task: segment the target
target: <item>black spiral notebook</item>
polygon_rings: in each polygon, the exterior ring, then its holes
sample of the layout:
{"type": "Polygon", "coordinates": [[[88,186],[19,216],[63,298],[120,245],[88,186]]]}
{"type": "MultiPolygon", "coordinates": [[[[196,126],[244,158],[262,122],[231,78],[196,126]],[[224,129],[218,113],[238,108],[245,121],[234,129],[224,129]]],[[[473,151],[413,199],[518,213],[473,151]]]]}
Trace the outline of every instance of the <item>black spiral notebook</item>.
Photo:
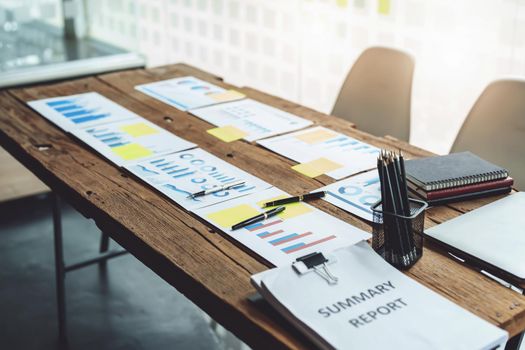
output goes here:
{"type": "Polygon", "coordinates": [[[409,160],[405,162],[407,179],[419,187],[426,191],[431,191],[461,186],[506,178],[508,175],[508,171],[477,156],[470,152],[462,152],[460,153],[453,153],[448,155],[409,160]]]}

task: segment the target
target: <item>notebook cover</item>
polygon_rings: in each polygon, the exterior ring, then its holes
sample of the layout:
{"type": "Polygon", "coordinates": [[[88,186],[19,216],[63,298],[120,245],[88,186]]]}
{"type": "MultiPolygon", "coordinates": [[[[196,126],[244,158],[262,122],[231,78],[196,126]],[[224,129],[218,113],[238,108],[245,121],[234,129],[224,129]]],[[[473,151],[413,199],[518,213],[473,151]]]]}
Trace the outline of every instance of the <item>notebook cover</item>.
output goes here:
{"type": "Polygon", "coordinates": [[[425,235],[448,247],[453,254],[470,262],[494,275],[510,282],[525,283],[525,261],[522,256],[525,249],[525,236],[522,231],[525,226],[525,217],[522,212],[525,205],[525,192],[518,192],[498,200],[426,230],[425,235]]]}
{"type": "Polygon", "coordinates": [[[486,190],[470,193],[462,194],[431,200],[427,200],[423,198],[418,194],[409,189],[409,193],[411,196],[417,199],[422,199],[426,201],[429,205],[434,206],[440,205],[467,200],[471,200],[484,197],[509,193],[513,189],[510,187],[506,187],[500,188],[486,190]]]}
{"type": "Polygon", "coordinates": [[[512,187],[514,183],[513,179],[509,177],[505,179],[485,182],[457,187],[446,189],[431,191],[427,192],[417,186],[409,181],[407,181],[407,184],[410,189],[415,192],[422,198],[429,200],[433,200],[455,196],[483,191],[492,189],[512,187]]]}
{"type": "Polygon", "coordinates": [[[493,164],[469,152],[462,152],[446,155],[405,161],[405,166],[407,177],[413,182],[427,191],[460,186],[467,184],[478,183],[484,181],[489,181],[508,177],[506,169],[493,164]]]}

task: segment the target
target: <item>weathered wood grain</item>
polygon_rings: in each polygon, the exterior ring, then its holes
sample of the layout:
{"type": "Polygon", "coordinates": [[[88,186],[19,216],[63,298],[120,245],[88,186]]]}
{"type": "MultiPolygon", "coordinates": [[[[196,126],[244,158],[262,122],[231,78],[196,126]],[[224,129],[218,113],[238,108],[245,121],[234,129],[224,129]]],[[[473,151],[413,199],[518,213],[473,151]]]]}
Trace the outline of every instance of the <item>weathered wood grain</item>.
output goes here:
{"type": "MultiPolygon", "coordinates": [[[[112,165],[49,123],[23,104],[27,100],[92,91],[96,91],[183,138],[196,143],[205,150],[293,194],[309,191],[334,181],[325,175],[311,180],[290,169],[293,162],[253,144],[242,141],[225,143],[204,132],[212,125],[134,90],[134,85],[185,75],[193,75],[225,87],[240,90],[250,97],[312,120],[317,124],[326,126],[377,146],[394,150],[400,148],[412,157],[427,155],[424,151],[393,139],[373,136],[355,129],[351,123],[263,93],[247,87],[240,88],[224,83],[220,78],[186,65],[179,64],[152,69],[127,71],[43,86],[0,92],[0,144],[54,190],[64,197],[86,216],[94,219],[96,224],[163,278],[250,345],[259,348],[306,348],[311,345],[295,330],[272,313],[250,304],[245,298],[255,291],[249,283],[249,275],[265,269],[266,265],[233,242],[137,180],[112,165]],[[38,145],[51,145],[49,149],[40,152],[38,145]]],[[[483,318],[507,330],[513,335],[525,329],[525,298],[501,286],[480,274],[444,256],[439,250],[429,245],[419,263],[408,271],[408,275],[483,318]]],[[[445,207],[432,208],[428,213],[427,227],[469,211],[463,205],[457,208],[445,207]]],[[[352,224],[369,231],[371,226],[361,220],[321,200],[316,206],[352,224]]],[[[484,202],[472,201],[469,209],[484,202]]]]}

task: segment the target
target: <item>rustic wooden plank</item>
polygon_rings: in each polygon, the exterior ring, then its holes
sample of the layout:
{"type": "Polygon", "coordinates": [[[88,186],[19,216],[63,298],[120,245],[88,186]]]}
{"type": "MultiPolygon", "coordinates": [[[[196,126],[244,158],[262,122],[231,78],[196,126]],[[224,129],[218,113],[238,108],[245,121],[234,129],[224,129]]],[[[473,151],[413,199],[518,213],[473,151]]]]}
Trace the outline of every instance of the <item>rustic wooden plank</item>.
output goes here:
{"type": "MultiPolygon", "coordinates": [[[[394,150],[400,148],[413,157],[429,155],[429,152],[408,145],[404,145],[387,138],[379,138],[357,130],[346,122],[337,118],[324,116],[320,113],[299,105],[245,87],[238,89],[252,98],[311,120],[320,125],[326,126],[377,146],[394,150]]],[[[448,289],[456,283],[455,279],[448,278],[448,270],[443,271],[440,266],[451,266],[456,269],[454,276],[461,276],[461,281],[468,280],[483,281],[481,288],[491,288],[492,295],[499,295],[501,287],[494,282],[467,267],[458,265],[447,257],[425,248],[424,256],[418,264],[422,271],[431,271],[432,276],[439,276],[439,279],[429,278],[424,274],[418,274],[417,279],[422,283],[438,291],[448,289]]],[[[132,78],[127,78],[125,83],[120,82],[117,75],[99,77],[112,85],[116,86],[122,91],[130,94],[141,101],[150,105],[155,104],[155,108],[167,112],[173,108],[142,94],[133,91],[133,85],[145,82],[139,74],[133,74],[132,78]],[[130,82],[134,83],[129,86],[130,82]]],[[[478,306],[465,300],[465,295],[450,292],[446,296],[464,307],[497,324],[498,321],[494,318],[494,314],[503,315],[500,311],[483,314],[486,310],[477,310],[478,306]]],[[[429,210],[428,215],[433,219],[426,222],[428,227],[460,214],[457,210],[445,207],[437,207],[429,210]]],[[[504,306],[513,305],[514,301],[507,300],[495,307],[507,310],[504,306]]],[[[326,176],[317,179],[323,183],[331,183],[334,181],[326,176]]],[[[167,76],[159,76],[158,79],[166,79],[172,77],[170,72],[167,76]]],[[[175,73],[179,76],[188,74],[183,70],[175,73]]],[[[507,297],[515,297],[511,291],[507,297]]],[[[266,156],[275,157],[271,152],[266,156]]],[[[283,158],[278,156],[277,159],[287,161],[283,158]]],[[[511,312],[512,316],[517,313],[511,312]]]]}
{"type": "MultiPolygon", "coordinates": [[[[28,109],[1,91],[0,119],[2,127],[0,139],[4,146],[49,186],[72,202],[87,217],[95,219],[98,226],[105,231],[142,261],[212,316],[228,327],[247,334],[252,345],[263,344],[269,346],[299,348],[308,343],[299,336],[286,336],[288,325],[280,325],[249,304],[245,298],[255,291],[248,282],[252,271],[245,270],[246,262],[242,265],[234,261],[204,237],[209,228],[185,213],[181,214],[185,220],[180,220],[181,210],[155,192],[126,176],[119,170],[93,154],[28,109]],[[38,151],[38,145],[47,145],[52,147],[44,151],[38,151]]],[[[223,241],[220,246],[229,245],[228,241],[223,241]]],[[[260,264],[258,270],[265,267],[260,264]]]]}
{"type": "MultiPolygon", "coordinates": [[[[90,152],[5,93],[0,93],[0,141],[13,154],[48,184],[72,201],[84,215],[95,218],[99,226],[111,233],[114,238],[166,280],[251,345],[261,347],[308,347],[307,342],[286,324],[248,303],[245,297],[254,291],[248,282],[249,275],[266,267],[220,234],[211,233],[208,227],[164,198],[90,152]],[[44,152],[38,151],[37,144],[51,144],[52,148],[44,152]],[[71,179],[70,173],[74,168],[77,179],[71,179]]],[[[213,154],[291,193],[307,192],[333,180],[327,177],[309,179],[290,170],[291,162],[260,147],[241,141],[225,144],[204,132],[210,125],[151,98],[133,89],[136,84],[191,74],[229,88],[236,88],[221,82],[218,78],[184,65],[176,65],[152,70],[138,70],[101,76],[97,79],[84,79],[53,85],[12,91],[19,101],[89,91],[97,91],[176,134],[196,143],[213,154]],[[164,120],[165,115],[172,119],[171,124],[164,120]]],[[[469,310],[509,331],[512,336],[525,328],[525,299],[466,267],[459,265],[431,248],[426,248],[422,260],[407,274],[469,310]],[[483,295],[488,297],[481,303],[483,295]]],[[[352,125],[345,122],[247,88],[242,88],[249,96],[312,120],[377,146],[395,148],[391,140],[375,137],[354,129],[352,125]]],[[[370,229],[366,223],[326,203],[319,203],[318,207],[357,226],[370,229]]],[[[452,209],[443,207],[441,215],[447,215],[452,209]]]]}
{"type": "Polygon", "coordinates": [[[31,173],[4,150],[0,147],[0,162],[2,169],[0,173],[0,202],[8,201],[28,196],[46,193],[50,190],[31,173]]]}
{"type": "MultiPolygon", "coordinates": [[[[229,162],[257,176],[279,188],[292,194],[300,194],[314,190],[333,180],[327,176],[323,176],[324,181],[318,180],[322,177],[314,179],[307,178],[291,169],[296,163],[283,157],[251,143],[239,140],[229,143],[225,143],[210,135],[205,131],[215,126],[150,97],[133,88],[137,85],[153,81],[148,74],[140,72],[128,74],[124,72],[120,73],[102,75],[97,78],[120,91],[114,98],[117,103],[125,104],[130,97],[139,102],[138,107],[131,105],[126,107],[180,136],[190,141],[197,143],[200,147],[224,160],[229,162]],[[168,123],[164,122],[165,116],[174,122],[168,123]],[[151,107],[147,111],[145,106],[151,107]],[[177,127],[183,124],[185,127],[177,127]]],[[[320,209],[335,215],[341,219],[365,230],[370,230],[370,226],[354,216],[323,201],[312,204],[320,209]]],[[[181,69],[171,71],[166,75],[155,79],[166,79],[191,74],[181,69]]],[[[225,88],[235,88],[235,86],[220,82],[213,82],[225,88]]]]}
{"type": "MultiPolygon", "coordinates": [[[[401,144],[398,140],[394,140],[387,138],[379,138],[356,130],[353,126],[337,118],[328,117],[318,112],[282,99],[262,93],[256,90],[247,87],[238,89],[250,97],[257,100],[314,121],[316,123],[339,131],[366,142],[385,148],[394,150],[401,148],[412,157],[418,157],[430,155],[431,153],[406,144],[401,144]]],[[[447,257],[434,252],[426,248],[424,257],[418,265],[424,269],[428,269],[427,272],[435,270],[437,266],[442,265],[435,262],[446,261],[445,267],[451,262],[453,266],[457,265],[447,257]]],[[[427,214],[432,220],[427,220],[427,227],[444,221],[460,214],[457,210],[445,207],[437,207],[429,210],[427,214]]],[[[128,93],[133,93],[132,86],[126,86],[126,84],[120,84],[115,75],[111,77],[103,76],[100,78],[111,84],[118,86],[121,91],[128,93]]],[[[472,274],[476,280],[481,279],[493,287],[494,282],[489,280],[466,267],[461,267],[461,271],[457,271],[462,278],[465,278],[465,274],[472,274]]],[[[447,288],[447,284],[439,283],[431,279],[428,280],[419,278],[422,283],[428,285],[437,285],[437,290],[447,288]]],[[[134,97],[151,104],[150,98],[141,94],[134,93],[134,97]]],[[[133,74],[135,84],[145,83],[138,74],[133,74]]],[[[447,275],[449,271],[440,269],[434,275],[443,277],[447,275]]],[[[464,296],[455,295],[450,292],[449,298],[456,301],[464,296]]],[[[334,181],[327,177],[318,178],[323,183],[331,183],[334,181]]],[[[160,102],[158,106],[162,111],[166,111],[166,105],[160,102]]],[[[183,70],[175,72],[176,74],[185,75],[188,73],[183,70]]],[[[471,303],[470,307],[474,308],[477,306],[471,303]]],[[[286,161],[283,157],[278,158],[286,161]]],[[[496,286],[495,290],[500,289],[496,286]]]]}

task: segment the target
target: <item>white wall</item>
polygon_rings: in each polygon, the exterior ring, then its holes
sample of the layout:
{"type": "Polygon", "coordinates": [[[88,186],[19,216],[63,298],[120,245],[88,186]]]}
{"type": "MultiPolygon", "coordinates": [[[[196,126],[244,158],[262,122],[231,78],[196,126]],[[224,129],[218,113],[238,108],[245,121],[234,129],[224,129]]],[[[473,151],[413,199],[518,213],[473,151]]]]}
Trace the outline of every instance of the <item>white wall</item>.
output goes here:
{"type": "Polygon", "coordinates": [[[222,76],[229,82],[254,87],[329,113],[346,74],[359,54],[367,47],[377,45],[396,47],[412,53],[416,59],[412,105],[412,143],[439,153],[446,153],[470,108],[483,89],[490,81],[503,76],[525,76],[525,0],[86,0],[89,10],[92,36],[144,53],[150,66],[179,62],[185,62],[222,76]]]}

